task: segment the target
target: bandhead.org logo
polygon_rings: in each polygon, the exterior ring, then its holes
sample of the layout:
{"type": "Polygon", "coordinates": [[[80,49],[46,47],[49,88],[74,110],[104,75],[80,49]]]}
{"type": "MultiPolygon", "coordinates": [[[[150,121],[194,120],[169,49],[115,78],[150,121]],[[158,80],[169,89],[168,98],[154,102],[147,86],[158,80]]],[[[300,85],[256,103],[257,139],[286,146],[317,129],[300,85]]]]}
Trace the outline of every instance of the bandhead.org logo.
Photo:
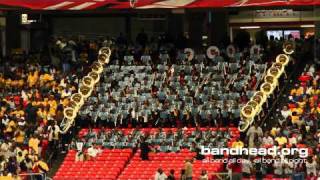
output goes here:
{"type": "Polygon", "coordinates": [[[241,155],[256,156],[274,156],[272,157],[278,156],[282,156],[297,155],[301,158],[307,158],[308,156],[308,148],[283,148],[279,149],[275,146],[271,148],[210,148],[203,146],[201,146],[201,152],[199,152],[203,155],[232,155],[237,156],[241,155]]]}

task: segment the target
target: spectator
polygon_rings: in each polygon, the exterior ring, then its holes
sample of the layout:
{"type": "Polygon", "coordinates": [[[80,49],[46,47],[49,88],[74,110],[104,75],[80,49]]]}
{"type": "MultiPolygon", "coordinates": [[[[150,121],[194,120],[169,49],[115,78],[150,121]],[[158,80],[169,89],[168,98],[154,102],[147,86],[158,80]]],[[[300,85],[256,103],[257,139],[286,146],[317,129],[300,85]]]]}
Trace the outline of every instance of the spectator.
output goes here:
{"type": "Polygon", "coordinates": [[[101,153],[101,149],[97,148],[97,146],[96,145],[92,145],[89,149],[88,147],[88,155],[87,153],[88,157],[87,159],[91,160],[90,159],[96,160],[94,159],[98,156],[97,155],[101,153]]]}
{"type": "Polygon", "coordinates": [[[175,180],[174,171],[175,173],[174,169],[171,169],[169,174],[167,178],[167,180],[175,180]]]}
{"type": "Polygon", "coordinates": [[[185,169],[181,169],[181,174],[180,172],[181,176],[180,174],[180,180],[186,180],[187,178],[186,179],[185,169]]]}
{"type": "Polygon", "coordinates": [[[161,168],[159,168],[156,173],[155,176],[155,178],[153,179],[158,180],[166,180],[167,178],[166,174],[165,174],[161,168]]]}
{"type": "Polygon", "coordinates": [[[193,172],[192,164],[192,160],[189,160],[189,159],[185,161],[185,165],[184,168],[185,170],[186,180],[192,180],[193,172]]]}
{"type": "Polygon", "coordinates": [[[251,176],[253,168],[252,161],[251,163],[250,159],[247,158],[249,157],[244,157],[242,160],[242,173],[243,177],[249,178],[251,176]]]}
{"type": "Polygon", "coordinates": [[[208,178],[209,180],[208,175],[206,170],[202,170],[201,173],[200,178],[198,179],[203,180],[208,180],[208,178]]]}
{"type": "Polygon", "coordinates": [[[149,154],[150,149],[148,143],[145,141],[140,144],[141,154],[141,159],[144,160],[149,160],[148,154],[149,154]]]}

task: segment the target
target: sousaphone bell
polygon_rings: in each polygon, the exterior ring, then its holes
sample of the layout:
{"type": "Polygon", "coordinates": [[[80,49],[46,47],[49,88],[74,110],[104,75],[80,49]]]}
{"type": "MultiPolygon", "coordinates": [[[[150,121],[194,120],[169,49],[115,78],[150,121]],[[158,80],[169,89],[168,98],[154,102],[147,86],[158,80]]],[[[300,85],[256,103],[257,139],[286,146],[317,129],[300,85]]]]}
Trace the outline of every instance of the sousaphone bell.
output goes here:
{"type": "Polygon", "coordinates": [[[284,66],[287,66],[289,62],[289,60],[290,60],[288,55],[284,54],[279,54],[276,58],[276,62],[279,63],[280,63],[284,66]]]}
{"type": "Polygon", "coordinates": [[[294,53],[295,49],[295,43],[291,41],[286,41],[285,43],[284,41],[283,47],[283,51],[285,54],[290,55],[294,53]]]}
{"type": "Polygon", "coordinates": [[[275,87],[273,84],[266,82],[265,82],[261,85],[260,90],[260,91],[266,95],[268,98],[270,94],[274,91],[275,87]]]}
{"type": "Polygon", "coordinates": [[[78,93],[82,95],[84,99],[88,98],[91,94],[93,89],[92,87],[87,86],[83,84],[79,86],[78,93]]]}
{"type": "Polygon", "coordinates": [[[93,88],[94,84],[94,79],[91,77],[87,75],[88,76],[83,77],[82,82],[82,84],[91,88],[93,88]]]}
{"type": "Polygon", "coordinates": [[[96,72],[93,71],[91,72],[87,75],[93,79],[95,84],[98,82],[99,82],[100,78],[100,74],[99,74],[96,72]]]}
{"type": "Polygon", "coordinates": [[[92,67],[92,71],[97,73],[100,74],[103,72],[103,66],[99,61],[95,61],[94,63],[93,61],[92,67]]]}
{"type": "Polygon", "coordinates": [[[78,107],[80,108],[84,103],[83,95],[80,94],[80,93],[76,93],[72,95],[70,99],[71,101],[75,102],[78,107]]]}

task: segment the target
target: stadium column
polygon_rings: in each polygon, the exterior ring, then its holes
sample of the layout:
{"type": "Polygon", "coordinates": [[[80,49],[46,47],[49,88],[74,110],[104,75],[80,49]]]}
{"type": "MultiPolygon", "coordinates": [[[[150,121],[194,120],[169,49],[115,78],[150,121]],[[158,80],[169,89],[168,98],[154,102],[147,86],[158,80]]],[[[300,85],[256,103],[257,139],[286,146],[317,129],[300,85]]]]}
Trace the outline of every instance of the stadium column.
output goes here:
{"type": "Polygon", "coordinates": [[[195,48],[200,47],[202,43],[202,38],[204,30],[205,20],[205,13],[203,12],[190,12],[188,13],[187,14],[187,18],[188,28],[189,38],[190,42],[189,42],[191,46],[189,47],[195,48]]]}
{"type": "Polygon", "coordinates": [[[168,31],[169,35],[173,38],[176,38],[183,35],[184,31],[184,15],[182,14],[178,14],[170,13],[168,16],[168,22],[167,20],[168,26],[168,31]]]}
{"type": "Polygon", "coordinates": [[[315,22],[315,36],[316,38],[320,38],[320,7],[316,7],[314,8],[315,14],[314,12],[315,22]]]}
{"type": "Polygon", "coordinates": [[[208,25],[208,34],[209,44],[218,45],[228,45],[229,43],[228,33],[229,29],[229,22],[228,11],[226,10],[221,10],[223,9],[219,10],[210,11],[209,10],[207,19],[208,25]]]}
{"type": "Polygon", "coordinates": [[[8,11],[6,14],[6,26],[5,30],[6,48],[6,54],[9,55],[11,49],[21,48],[21,44],[20,23],[21,25],[20,17],[21,17],[20,13],[13,11],[8,11]]]}

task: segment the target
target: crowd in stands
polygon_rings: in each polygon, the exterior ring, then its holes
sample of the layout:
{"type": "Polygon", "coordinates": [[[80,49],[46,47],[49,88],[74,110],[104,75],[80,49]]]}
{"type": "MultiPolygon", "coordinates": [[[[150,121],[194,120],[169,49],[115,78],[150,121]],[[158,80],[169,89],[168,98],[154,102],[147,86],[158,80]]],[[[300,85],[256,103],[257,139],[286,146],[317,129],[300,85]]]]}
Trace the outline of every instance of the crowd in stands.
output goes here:
{"type": "MultiPolygon", "coordinates": [[[[0,66],[0,96],[1,100],[0,105],[1,108],[0,113],[1,124],[0,139],[1,143],[0,152],[0,176],[6,177],[28,172],[44,173],[48,172],[49,168],[45,160],[50,156],[49,152],[53,152],[60,148],[61,135],[59,125],[63,118],[63,108],[67,106],[69,102],[68,98],[73,93],[77,91],[78,82],[81,75],[80,71],[75,67],[68,69],[64,69],[60,66],[56,67],[52,64],[41,61],[44,57],[40,55],[37,59],[34,54],[22,54],[18,51],[10,57],[11,61],[3,62],[0,66]]],[[[57,44],[54,48],[56,53],[63,55],[59,57],[62,62],[69,57],[64,55],[63,50],[57,44]]]]}
{"type": "Polygon", "coordinates": [[[238,165],[230,164],[230,168],[247,178],[254,174],[258,177],[264,177],[269,174],[273,174],[276,177],[299,178],[316,179],[320,176],[319,172],[320,156],[319,158],[320,150],[319,112],[319,104],[318,97],[320,92],[319,89],[319,68],[314,65],[307,65],[304,71],[299,78],[297,83],[293,85],[289,92],[284,106],[278,110],[278,113],[275,117],[276,123],[272,124],[271,128],[263,128],[256,125],[249,128],[244,139],[243,138],[244,147],[265,148],[270,148],[275,147],[279,150],[285,148],[304,148],[308,156],[303,158],[300,157],[297,153],[289,155],[269,157],[265,157],[274,160],[278,159],[278,162],[275,161],[269,164],[256,163],[254,159],[262,157],[245,157],[245,160],[240,169],[235,168],[238,165]],[[300,159],[306,159],[303,161],[300,159]]]}

